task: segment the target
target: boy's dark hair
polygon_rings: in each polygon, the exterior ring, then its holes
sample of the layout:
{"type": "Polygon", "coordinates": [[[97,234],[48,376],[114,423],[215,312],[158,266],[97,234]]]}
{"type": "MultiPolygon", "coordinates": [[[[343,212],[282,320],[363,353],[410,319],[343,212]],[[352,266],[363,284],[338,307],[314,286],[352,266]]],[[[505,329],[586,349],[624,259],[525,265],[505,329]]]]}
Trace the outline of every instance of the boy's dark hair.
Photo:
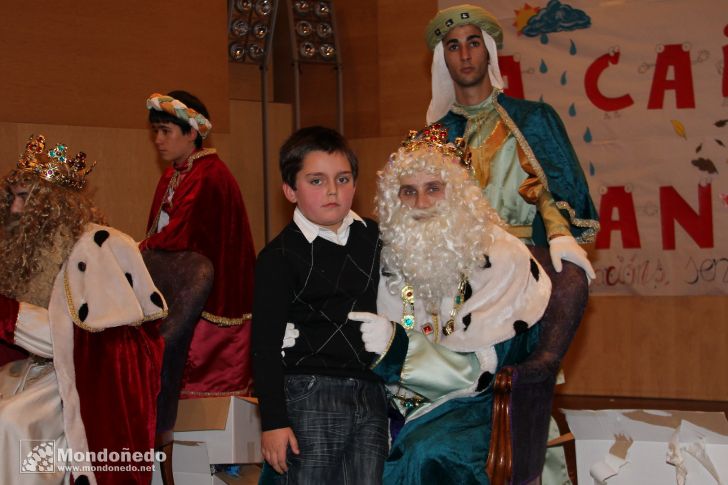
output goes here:
{"type": "MultiPolygon", "coordinates": [[[[183,103],[188,107],[198,112],[210,120],[210,116],[206,107],[199,98],[186,91],[178,90],[167,93],[167,95],[176,99],[183,103]]],[[[149,109],[149,123],[172,123],[180,127],[183,134],[189,133],[192,128],[188,123],[167,112],[149,109]]],[[[199,132],[195,140],[195,145],[198,150],[202,147],[203,139],[199,132]]]]}
{"type": "Polygon", "coordinates": [[[283,182],[296,190],[296,176],[301,169],[304,158],[312,151],[322,151],[330,154],[337,152],[344,154],[350,165],[353,178],[355,182],[358,175],[358,159],[343,136],[335,130],[320,126],[312,126],[299,129],[290,136],[281,147],[280,152],[279,165],[283,182]]]}

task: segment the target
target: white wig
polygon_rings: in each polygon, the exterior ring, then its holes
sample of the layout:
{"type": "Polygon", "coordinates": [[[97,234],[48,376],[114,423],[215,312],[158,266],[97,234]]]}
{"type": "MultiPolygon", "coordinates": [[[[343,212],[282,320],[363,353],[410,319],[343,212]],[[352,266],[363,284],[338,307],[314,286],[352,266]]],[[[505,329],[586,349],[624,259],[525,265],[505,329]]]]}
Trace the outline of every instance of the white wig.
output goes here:
{"type": "Polygon", "coordinates": [[[398,294],[404,282],[415,285],[417,292],[431,305],[439,305],[439,299],[456,289],[461,273],[467,276],[474,267],[484,263],[484,257],[493,240],[492,226],[503,226],[502,221],[486,200],[480,187],[455,156],[445,155],[435,147],[421,147],[413,151],[403,147],[391,155],[388,164],[378,174],[377,210],[383,247],[382,254],[382,267],[388,278],[387,287],[392,294],[398,294]],[[436,216],[423,220],[416,220],[411,217],[416,210],[405,206],[399,199],[400,177],[421,172],[437,175],[445,184],[445,198],[437,203],[432,213],[436,216]]]}

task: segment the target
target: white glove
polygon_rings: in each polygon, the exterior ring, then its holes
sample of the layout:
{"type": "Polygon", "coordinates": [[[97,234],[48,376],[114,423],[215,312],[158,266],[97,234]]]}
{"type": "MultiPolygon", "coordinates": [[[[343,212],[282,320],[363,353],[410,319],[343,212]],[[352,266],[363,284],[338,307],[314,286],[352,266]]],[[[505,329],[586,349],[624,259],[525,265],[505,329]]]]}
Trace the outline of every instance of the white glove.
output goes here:
{"type": "Polygon", "coordinates": [[[583,269],[589,283],[596,277],[595,272],[587,257],[586,251],[578,245],[574,237],[570,236],[560,236],[550,240],[549,243],[550,256],[554,267],[557,272],[562,272],[562,260],[570,261],[583,269]]]}
{"type": "MultiPolygon", "coordinates": [[[[295,327],[293,323],[288,322],[286,325],[285,331],[281,348],[284,349],[292,347],[295,345],[296,340],[299,336],[299,331],[295,327]]],[[[284,358],[286,351],[282,350],[281,354],[284,358]]]]}
{"type": "Polygon", "coordinates": [[[360,328],[365,349],[369,352],[380,354],[384,353],[391,338],[394,330],[392,323],[382,316],[373,313],[365,312],[351,312],[347,315],[350,320],[362,322],[360,328]]]}

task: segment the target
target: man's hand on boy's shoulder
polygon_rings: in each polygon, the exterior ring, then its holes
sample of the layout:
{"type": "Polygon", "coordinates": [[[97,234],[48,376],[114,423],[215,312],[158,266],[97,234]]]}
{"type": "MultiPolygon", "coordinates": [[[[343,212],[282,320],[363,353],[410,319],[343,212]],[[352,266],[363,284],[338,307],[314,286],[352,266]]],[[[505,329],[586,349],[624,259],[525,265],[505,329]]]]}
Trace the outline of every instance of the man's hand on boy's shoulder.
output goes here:
{"type": "Polygon", "coordinates": [[[291,427],[286,427],[267,431],[263,431],[261,437],[261,444],[263,457],[273,468],[277,473],[282,474],[288,471],[288,465],[286,460],[288,445],[296,456],[300,453],[296,437],[291,427]]]}

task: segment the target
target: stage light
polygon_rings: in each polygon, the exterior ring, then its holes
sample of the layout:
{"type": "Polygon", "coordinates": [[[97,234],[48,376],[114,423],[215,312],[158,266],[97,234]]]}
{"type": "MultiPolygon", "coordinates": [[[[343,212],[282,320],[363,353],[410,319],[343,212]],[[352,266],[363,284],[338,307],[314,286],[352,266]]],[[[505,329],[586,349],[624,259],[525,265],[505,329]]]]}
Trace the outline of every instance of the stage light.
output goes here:
{"type": "Polygon", "coordinates": [[[289,14],[291,18],[293,51],[298,53],[302,62],[318,62],[333,63],[337,62],[337,55],[338,51],[332,12],[332,2],[321,0],[313,2],[309,0],[288,0],[289,14]],[[314,31],[317,36],[311,36],[314,31]]]}
{"type": "Polygon", "coordinates": [[[339,45],[337,37],[336,24],[332,0],[287,0],[291,49],[293,56],[294,102],[294,124],[295,128],[300,128],[300,77],[302,68],[306,64],[329,64],[334,68],[336,75],[337,119],[338,129],[343,132],[343,109],[342,68],[339,45]]]}
{"type": "Polygon", "coordinates": [[[272,37],[277,6],[277,0],[229,0],[228,6],[229,18],[228,41],[228,57],[231,62],[249,62],[259,64],[266,63],[272,42],[272,37]]]}
{"type": "Polygon", "coordinates": [[[241,44],[237,43],[232,43],[229,48],[229,53],[230,59],[236,62],[243,62],[245,54],[245,46],[241,44]]]}
{"type": "Polygon", "coordinates": [[[336,50],[334,46],[330,44],[322,44],[319,48],[319,52],[321,56],[324,60],[327,60],[335,58],[336,50]]]}
{"type": "Polygon", "coordinates": [[[242,18],[239,18],[232,24],[231,29],[232,32],[236,37],[243,38],[246,36],[249,31],[249,26],[246,20],[242,18]]]}
{"type": "Polygon", "coordinates": [[[322,22],[317,25],[317,29],[316,30],[317,34],[320,38],[325,39],[331,36],[333,31],[333,30],[330,24],[322,22]]]}
{"type": "Polygon", "coordinates": [[[309,21],[300,21],[296,23],[296,33],[301,36],[303,37],[307,37],[308,36],[312,33],[313,29],[309,21]]]}
{"type": "Polygon", "coordinates": [[[236,0],[235,3],[235,7],[237,11],[243,13],[249,11],[252,7],[252,1],[250,0],[236,0]]]}

